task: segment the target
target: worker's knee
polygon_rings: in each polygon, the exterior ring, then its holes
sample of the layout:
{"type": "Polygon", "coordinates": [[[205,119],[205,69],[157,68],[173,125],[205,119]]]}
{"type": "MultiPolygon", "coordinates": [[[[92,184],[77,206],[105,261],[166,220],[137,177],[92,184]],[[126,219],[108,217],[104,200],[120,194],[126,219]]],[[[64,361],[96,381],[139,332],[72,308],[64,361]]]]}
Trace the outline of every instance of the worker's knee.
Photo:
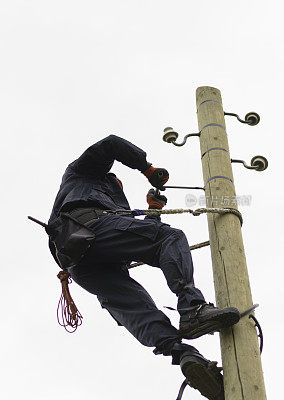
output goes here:
{"type": "Polygon", "coordinates": [[[186,236],[184,232],[180,229],[174,228],[168,225],[162,227],[164,235],[167,236],[171,236],[176,239],[177,238],[186,238],[186,236]]]}

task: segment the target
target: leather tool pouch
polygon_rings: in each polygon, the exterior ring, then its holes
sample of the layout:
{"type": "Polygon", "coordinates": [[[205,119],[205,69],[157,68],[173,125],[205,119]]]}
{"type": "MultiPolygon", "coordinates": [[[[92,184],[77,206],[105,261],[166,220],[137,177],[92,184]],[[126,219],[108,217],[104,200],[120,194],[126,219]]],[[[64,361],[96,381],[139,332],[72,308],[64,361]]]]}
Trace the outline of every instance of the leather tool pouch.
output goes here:
{"type": "Polygon", "coordinates": [[[48,234],[56,249],[56,255],[62,269],[70,268],[77,265],[85,255],[87,251],[91,246],[95,240],[95,234],[86,226],[68,214],[61,212],[60,216],[47,225],[46,231],[48,234]]]}

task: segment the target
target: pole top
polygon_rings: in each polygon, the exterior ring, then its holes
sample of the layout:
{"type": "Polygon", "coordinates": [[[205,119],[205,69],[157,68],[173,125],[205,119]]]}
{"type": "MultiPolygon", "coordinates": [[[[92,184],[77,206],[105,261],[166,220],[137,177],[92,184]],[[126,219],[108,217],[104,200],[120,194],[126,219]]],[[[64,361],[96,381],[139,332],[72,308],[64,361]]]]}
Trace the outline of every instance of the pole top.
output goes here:
{"type": "Polygon", "coordinates": [[[197,88],[196,91],[197,92],[200,90],[206,90],[211,91],[211,90],[220,92],[221,91],[217,88],[209,86],[201,86],[197,88]]]}
{"type": "Polygon", "coordinates": [[[207,86],[201,86],[196,89],[196,98],[197,106],[202,102],[208,100],[213,100],[218,102],[222,104],[222,102],[221,93],[219,89],[213,87],[207,86]]]}

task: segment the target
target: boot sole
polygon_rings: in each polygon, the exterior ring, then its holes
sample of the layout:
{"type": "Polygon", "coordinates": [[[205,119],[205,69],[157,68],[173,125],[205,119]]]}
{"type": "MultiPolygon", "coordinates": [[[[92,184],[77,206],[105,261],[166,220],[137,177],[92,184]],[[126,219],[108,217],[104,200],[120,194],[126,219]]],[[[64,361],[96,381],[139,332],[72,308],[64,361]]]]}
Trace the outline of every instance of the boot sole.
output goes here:
{"type": "Polygon", "coordinates": [[[195,328],[185,328],[178,330],[179,334],[182,338],[189,339],[195,339],[206,334],[215,334],[213,333],[222,329],[227,328],[239,322],[241,316],[239,311],[236,308],[232,307],[220,313],[213,315],[204,322],[200,321],[199,325],[195,328]]]}
{"type": "Polygon", "coordinates": [[[188,385],[197,390],[205,397],[210,400],[225,400],[224,394],[223,381],[223,377],[217,367],[217,362],[212,362],[204,360],[199,360],[199,357],[189,356],[182,357],[181,364],[181,368],[183,373],[188,380],[188,385]]]}

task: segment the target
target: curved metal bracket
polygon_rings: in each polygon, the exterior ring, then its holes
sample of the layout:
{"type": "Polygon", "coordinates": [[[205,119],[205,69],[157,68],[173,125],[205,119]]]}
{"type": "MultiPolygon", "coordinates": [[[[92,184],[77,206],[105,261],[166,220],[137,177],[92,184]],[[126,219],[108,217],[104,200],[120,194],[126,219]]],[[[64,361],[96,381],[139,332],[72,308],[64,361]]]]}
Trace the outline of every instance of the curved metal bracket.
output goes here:
{"type": "Polygon", "coordinates": [[[178,396],[176,400],[181,400],[182,398],[183,393],[186,387],[189,383],[189,380],[186,378],[183,382],[179,390],[178,396]]]}
{"type": "Polygon", "coordinates": [[[181,143],[176,143],[176,141],[178,137],[178,133],[173,130],[173,128],[169,127],[168,127],[164,129],[164,132],[163,139],[165,142],[174,144],[175,146],[179,146],[179,147],[184,145],[189,137],[196,136],[200,137],[200,132],[196,133],[191,133],[186,135],[181,143]]]}
{"type": "Polygon", "coordinates": [[[249,317],[251,320],[252,318],[255,323],[255,326],[258,330],[258,336],[260,339],[260,353],[262,353],[263,349],[263,334],[262,329],[257,319],[254,315],[250,314],[249,317]]]}
{"type": "Polygon", "coordinates": [[[231,116],[233,116],[237,118],[239,122],[247,124],[252,126],[257,125],[260,121],[260,117],[257,113],[253,112],[250,112],[245,115],[245,119],[244,120],[240,118],[237,114],[233,113],[230,113],[224,112],[224,115],[231,116]]]}
{"type": "Polygon", "coordinates": [[[252,158],[251,162],[251,166],[247,165],[245,161],[244,160],[232,159],[231,160],[232,163],[242,163],[246,169],[252,169],[258,171],[262,171],[268,168],[268,161],[264,156],[260,156],[260,155],[252,158]]]}
{"type": "Polygon", "coordinates": [[[256,170],[259,168],[256,166],[251,166],[247,165],[245,161],[243,160],[231,159],[231,162],[234,163],[241,163],[243,164],[245,168],[249,169],[253,169],[256,170]]]}
{"type": "Polygon", "coordinates": [[[258,321],[254,315],[249,313],[255,310],[259,305],[260,304],[254,304],[254,305],[250,307],[242,312],[241,313],[241,318],[248,314],[249,314],[249,319],[253,319],[254,323],[255,321],[255,326],[258,330],[258,336],[260,339],[260,353],[262,353],[263,347],[263,333],[260,325],[258,321]]]}

